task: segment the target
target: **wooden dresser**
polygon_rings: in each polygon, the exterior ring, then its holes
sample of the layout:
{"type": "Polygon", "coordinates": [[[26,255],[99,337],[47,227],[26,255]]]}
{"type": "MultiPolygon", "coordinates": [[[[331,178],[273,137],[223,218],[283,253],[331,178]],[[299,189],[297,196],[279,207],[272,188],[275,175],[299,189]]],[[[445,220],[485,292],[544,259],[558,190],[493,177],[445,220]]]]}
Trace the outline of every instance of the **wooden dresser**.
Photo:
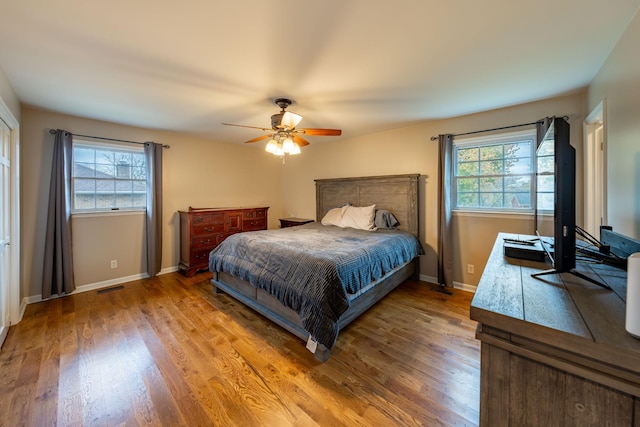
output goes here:
{"type": "Polygon", "coordinates": [[[252,208],[205,209],[195,209],[191,208],[187,211],[179,211],[180,219],[180,258],[179,270],[188,277],[199,271],[208,269],[209,252],[223,241],[230,235],[240,232],[263,230],[267,230],[267,213],[268,207],[254,207],[252,208]]]}
{"type": "Polygon", "coordinates": [[[609,285],[613,290],[607,290],[569,273],[555,274],[533,278],[531,273],[550,268],[547,264],[510,258],[503,256],[503,237],[524,238],[530,237],[500,233],[495,244],[471,304],[470,315],[478,324],[476,336],[481,342],[480,426],[640,426],[640,341],[625,331],[626,272],[618,268],[592,263],[578,262],[577,270],[609,285]]]}

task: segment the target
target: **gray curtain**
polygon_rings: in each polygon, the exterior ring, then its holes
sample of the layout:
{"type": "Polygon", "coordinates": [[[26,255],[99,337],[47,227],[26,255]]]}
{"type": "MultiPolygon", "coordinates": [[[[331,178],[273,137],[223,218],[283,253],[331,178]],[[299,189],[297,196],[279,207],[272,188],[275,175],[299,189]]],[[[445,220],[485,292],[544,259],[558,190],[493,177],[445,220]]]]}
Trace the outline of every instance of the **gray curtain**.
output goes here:
{"type": "Polygon", "coordinates": [[[42,289],[42,299],[48,298],[55,294],[59,295],[68,294],[75,290],[73,273],[71,219],[71,193],[70,182],[72,163],[72,134],[63,130],[58,129],[55,134],[53,158],[51,176],[45,244],[42,289]]]}
{"type": "Polygon", "coordinates": [[[439,148],[439,201],[438,222],[439,226],[438,231],[438,283],[443,286],[449,287],[453,287],[453,250],[451,236],[451,212],[452,208],[451,199],[451,190],[453,161],[452,156],[453,135],[448,134],[439,136],[438,140],[439,148]]]}
{"type": "Polygon", "coordinates": [[[162,150],[163,148],[161,144],[147,142],[145,145],[145,154],[147,169],[147,195],[146,214],[147,258],[147,272],[150,277],[156,276],[161,270],[162,252],[162,150]]]}

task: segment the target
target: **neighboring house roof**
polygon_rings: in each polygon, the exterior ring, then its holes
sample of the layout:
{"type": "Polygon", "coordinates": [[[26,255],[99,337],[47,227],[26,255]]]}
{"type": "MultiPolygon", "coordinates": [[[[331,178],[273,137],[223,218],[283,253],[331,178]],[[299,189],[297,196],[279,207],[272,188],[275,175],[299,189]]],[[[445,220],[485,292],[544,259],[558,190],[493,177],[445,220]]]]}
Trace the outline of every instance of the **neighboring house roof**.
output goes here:
{"type": "Polygon", "coordinates": [[[82,178],[86,177],[87,178],[115,178],[115,176],[110,174],[105,173],[81,164],[74,164],[74,177],[82,178]]]}
{"type": "MultiPolygon", "coordinates": [[[[114,193],[114,180],[118,178],[114,175],[103,172],[81,164],[74,164],[74,191],[77,192],[87,192],[91,193],[100,192],[114,193]]],[[[145,188],[138,188],[134,184],[133,188],[131,187],[123,188],[125,187],[116,188],[116,191],[129,192],[145,192],[145,188]]]]}

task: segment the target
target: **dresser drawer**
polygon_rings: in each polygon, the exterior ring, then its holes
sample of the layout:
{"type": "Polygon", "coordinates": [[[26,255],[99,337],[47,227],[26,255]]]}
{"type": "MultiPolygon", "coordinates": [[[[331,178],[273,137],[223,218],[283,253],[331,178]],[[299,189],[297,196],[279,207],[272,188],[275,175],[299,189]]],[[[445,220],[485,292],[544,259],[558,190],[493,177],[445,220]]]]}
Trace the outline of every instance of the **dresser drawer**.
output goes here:
{"type": "Polygon", "coordinates": [[[265,209],[255,209],[251,210],[248,210],[244,212],[243,219],[251,219],[258,218],[256,219],[264,218],[266,219],[267,214],[267,210],[265,209]]]}
{"type": "Polygon", "coordinates": [[[196,250],[192,252],[190,259],[190,265],[194,266],[199,265],[203,265],[203,264],[208,266],[209,254],[211,250],[212,249],[207,249],[205,250],[196,250]]]}
{"type": "Polygon", "coordinates": [[[210,224],[224,224],[224,212],[216,212],[214,213],[200,213],[192,216],[192,227],[194,228],[198,226],[210,224]]]}
{"type": "Polygon", "coordinates": [[[217,235],[205,235],[192,237],[191,242],[191,248],[195,250],[201,249],[212,248],[217,245],[217,235]]]}
{"type": "Polygon", "coordinates": [[[210,224],[197,225],[193,225],[192,230],[192,236],[201,236],[225,231],[224,230],[224,223],[208,223],[210,224]]]}
{"type": "Polygon", "coordinates": [[[267,223],[266,218],[260,218],[258,219],[247,219],[243,220],[243,231],[248,231],[263,230],[267,228],[267,223]]]}

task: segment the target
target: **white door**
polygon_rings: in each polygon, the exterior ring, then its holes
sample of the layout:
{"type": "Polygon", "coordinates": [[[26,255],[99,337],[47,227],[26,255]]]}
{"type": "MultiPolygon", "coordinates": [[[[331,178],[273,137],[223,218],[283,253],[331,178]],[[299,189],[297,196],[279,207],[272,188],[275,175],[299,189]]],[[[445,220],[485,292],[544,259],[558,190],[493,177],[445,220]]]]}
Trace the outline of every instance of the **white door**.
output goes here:
{"type": "Polygon", "coordinates": [[[606,224],[605,197],[605,164],[604,160],[605,156],[605,130],[606,104],[602,101],[584,122],[584,136],[585,140],[584,149],[584,161],[583,165],[584,175],[584,229],[590,234],[598,239],[600,238],[600,225],[606,224]]]}
{"type": "Polygon", "coordinates": [[[11,236],[10,223],[11,211],[10,200],[11,166],[10,162],[11,148],[10,128],[0,119],[0,346],[6,334],[7,330],[10,323],[9,318],[10,311],[9,306],[10,261],[10,240],[11,236]]]}

